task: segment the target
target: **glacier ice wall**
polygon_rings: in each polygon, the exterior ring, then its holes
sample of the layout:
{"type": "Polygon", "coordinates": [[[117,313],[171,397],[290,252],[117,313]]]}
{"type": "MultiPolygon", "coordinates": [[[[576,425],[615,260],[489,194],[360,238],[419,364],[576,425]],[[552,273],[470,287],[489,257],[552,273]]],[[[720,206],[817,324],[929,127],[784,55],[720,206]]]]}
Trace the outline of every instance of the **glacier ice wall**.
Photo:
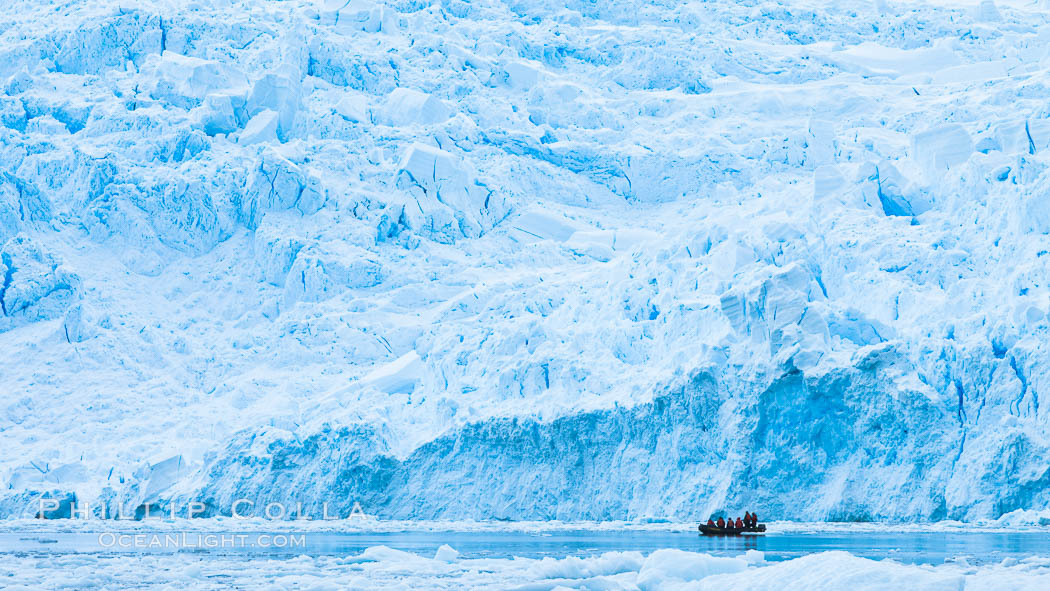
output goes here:
{"type": "Polygon", "coordinates": [[[766,516],[814,519],[977,519],[1050,506],[1047,412],[1050,212],[1047,16],[1034,5],[985,2],[959,7],[903,3],[694,3],[206,0],[189,4],[156,0],[123,7],[111,2],[23,2],[0,16],[0,445],[0,516],[29,515],[42,492],[144,507],[193,498],[222,514],[237,497],[362,507],[383,517],[530,518],[685,518],[755,506],[766,516]]]}

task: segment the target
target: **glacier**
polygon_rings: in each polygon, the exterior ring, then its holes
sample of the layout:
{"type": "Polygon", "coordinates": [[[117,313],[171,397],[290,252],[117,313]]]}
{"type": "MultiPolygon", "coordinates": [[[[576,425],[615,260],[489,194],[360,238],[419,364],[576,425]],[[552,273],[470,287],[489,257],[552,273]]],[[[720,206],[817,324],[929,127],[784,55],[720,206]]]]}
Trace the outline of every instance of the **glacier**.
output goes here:
{"type": "Polygon", "coordinates": [[[1050,181],[1049,20],[1040,3],[758,2],[518,2],[514,0],[233,0],[93,2],[19,0],[0,13],[0,447],[0,517],[30,517],[41,495],[139,508],[201,500],[208,515],[226,514],[236,498],[330,506],[343,515],[357,502],[371,515],[400,519],[687,520],[754,507],[766,518],[844,521],[973,521],[1050,509],[1050,447],[1045,394],[1050,388],[1050,181]]]}

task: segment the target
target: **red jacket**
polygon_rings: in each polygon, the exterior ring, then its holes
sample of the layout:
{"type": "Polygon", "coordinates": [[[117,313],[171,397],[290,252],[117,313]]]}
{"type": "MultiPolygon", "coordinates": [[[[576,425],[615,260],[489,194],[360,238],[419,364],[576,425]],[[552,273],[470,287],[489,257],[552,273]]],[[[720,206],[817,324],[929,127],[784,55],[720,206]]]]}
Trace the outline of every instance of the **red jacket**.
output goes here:
{"type": "Polygon", "coordinates": [[[724,528],[725,526],[725,521],[724,519],[720,517],[717,521],[717,526],[721,528],[724,528]]]}
{"type": "Polygon", "coordinates": [[[741,518],[738,517],[736,520],[735,527],[738,528],[743,528],[744,526],[743,522],[742,522],[741,518]]]}

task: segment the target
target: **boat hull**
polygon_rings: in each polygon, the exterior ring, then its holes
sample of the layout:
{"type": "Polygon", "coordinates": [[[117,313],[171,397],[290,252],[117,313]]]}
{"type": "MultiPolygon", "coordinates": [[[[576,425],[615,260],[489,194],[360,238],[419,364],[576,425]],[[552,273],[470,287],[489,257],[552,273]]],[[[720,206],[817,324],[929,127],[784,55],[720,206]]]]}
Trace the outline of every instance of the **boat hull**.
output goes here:
{"type": "Polygon", "coordinates": [[[754,526],[739,528],[732,528],[726,527],[720,528],[716,526],[712,526],[701,524],[698,528],[701,534],[707,536],[730,536],[753,535],[758,535],[763,534],[766,530],[765,524],[760,524],[754,526]]]}

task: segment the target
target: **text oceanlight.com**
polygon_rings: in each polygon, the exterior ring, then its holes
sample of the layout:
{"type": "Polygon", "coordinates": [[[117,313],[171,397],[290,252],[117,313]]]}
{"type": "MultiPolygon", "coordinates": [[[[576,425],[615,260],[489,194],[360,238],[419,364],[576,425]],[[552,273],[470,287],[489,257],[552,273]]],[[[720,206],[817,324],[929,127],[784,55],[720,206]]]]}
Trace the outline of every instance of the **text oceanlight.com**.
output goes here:
{"type": "Polygon", "coordinates": [[[191,548],[212,549],[256,548],[303,548],[306,544],[305,534],[213,534],[184,532],[159,534],[150,533],[128,534],[106,532],[98,535],[98,546],[111,549],[187,549],[191,548]]]}

